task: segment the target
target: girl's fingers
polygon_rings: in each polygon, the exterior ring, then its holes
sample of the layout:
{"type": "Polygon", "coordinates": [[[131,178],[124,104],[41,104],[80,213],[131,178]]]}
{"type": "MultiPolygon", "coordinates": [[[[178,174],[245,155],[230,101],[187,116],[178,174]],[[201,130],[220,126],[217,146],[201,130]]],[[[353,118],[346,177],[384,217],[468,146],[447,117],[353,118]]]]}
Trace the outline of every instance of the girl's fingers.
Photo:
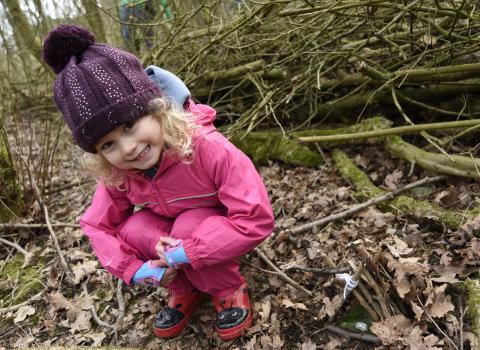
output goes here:
{"type": "Polygon", "coordinates": [[[165,266],[163,267],[169,266],[167,262],[163,259],[157,259],[155,260],[151,260],[152,265],[155,266],[165,266]]]}
{"type": "Polygon", "coordinates": [[[163,236],[159,238],[159,243],[162,242],[170,245],[171,244],[177,241],[177,239],[171,237],[165,236],[163,236]]]}

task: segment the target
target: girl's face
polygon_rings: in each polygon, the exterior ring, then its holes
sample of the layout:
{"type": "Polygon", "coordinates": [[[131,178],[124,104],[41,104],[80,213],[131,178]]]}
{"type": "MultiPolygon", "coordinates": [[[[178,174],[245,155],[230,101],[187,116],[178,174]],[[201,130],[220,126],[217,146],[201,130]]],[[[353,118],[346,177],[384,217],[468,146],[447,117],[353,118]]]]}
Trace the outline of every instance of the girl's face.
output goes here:
{"type": "Polygon", "coordinates": [[[164,145],[164,140],[159,122],[151,116],[147,115],[138,119],[133,122],[128,122],[119,126],[101,138],[95,146],[96,150],[110,162],[115,167],[126,170],[131,169],[139,169],[146,170],[153,166],[159,161],[164,145]]]}

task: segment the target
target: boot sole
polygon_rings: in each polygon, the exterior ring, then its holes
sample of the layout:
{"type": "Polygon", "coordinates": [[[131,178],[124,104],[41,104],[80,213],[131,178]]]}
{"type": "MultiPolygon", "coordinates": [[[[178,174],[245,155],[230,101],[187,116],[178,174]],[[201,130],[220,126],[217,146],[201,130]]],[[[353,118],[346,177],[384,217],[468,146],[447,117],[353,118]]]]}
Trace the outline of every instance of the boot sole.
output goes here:
{"type": "Polygon", "coordinates": [[[161,328],[154,328],[154,332],[157,337],[162,338],[172,338],[176,336],[182,332],[187,326],[193,317],[197,309],[203,300],[203,296],[200,296],[191,306],[190,310],[186,314],[183,320],[176,325],[172,327],[163,329],[161,328]]]}
{"type": "Polygon", "coordinates": [[[228,329],[221,330],[221,329],[216,328],[216,331],[218,335],[222,340],[226,341],[234,339],[242,335],[246,329],[250,328],[252,325],[253,321],[253,317],[251,309],[249,309],[249,315],[248,315],[246,320],[241,324],[235,327],[228,329]]]}

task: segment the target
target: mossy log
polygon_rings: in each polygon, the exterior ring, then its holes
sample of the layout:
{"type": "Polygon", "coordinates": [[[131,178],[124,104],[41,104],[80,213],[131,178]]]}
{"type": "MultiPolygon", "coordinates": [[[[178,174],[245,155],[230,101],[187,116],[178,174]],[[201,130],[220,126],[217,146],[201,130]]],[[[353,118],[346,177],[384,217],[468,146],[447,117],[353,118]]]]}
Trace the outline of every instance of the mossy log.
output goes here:
{"type": "MultiPolygon", "coordinates": [[[[441,222],[448,228],[452,230],[457,230],[466,219],[480,215],[480,208],[476,208],[468,211],[459,211],[443,209],[427,201],[414,199],[405,195],[401,195],[388,202],[377,204],[381,210],[408,215],[433,218],[441,222]]],[[[360,201],[364,201],[387,192],[374,185],[366,174],[365,174],[357,167],[353,163],[343,151],[336,149],[332,151],[332,157],[338,170],[344,179],[351,183],[356,188],[355,197],[360,201]]]]}
{"type": "MultiPolygon", "coordinates": [[[[244,136],[233,136],[229,138],[233,143],[252,158],[255,163],[263,165],[268,164],[268,161],[275,160],[283,162],[285,164],[296,166],[312,167],[320,165],[324,163],[324,159],[318,151],[310,149],[308,145],[297,142],[299,137],[330,135],[341,133],[353,133],[387,128],[391,126],[392,122],[385,118],[379,116],[366,119],[356,124],[338,128],[319,130],[309,130],[297,131],[285,134],[278,130],[253,131],[244,136]]],[[[333,147],[339,143],[334,142],[326,144],[333,147]]]]}
{"type": "Polygon", "coordinates": [[[385,138],[384,148],[394,155],[407,160],[412,163],[418,164],[422,168],[438,173],[471,178],[480,179],[480,159],[471,157],[452,155],[448,156],[444,154],[428,152],[423,150],[404,141],[398,136],[394,135],[385,138]]]}
{"type": "MultiPolygon", "coordinates": [[[[311,130],[307,132],[293,134],[303,142],[322,142],[322,145],[332,146],[344,143],[362,142],[361,133],[365,137],[363,142],[383,142],[384,147],[390,154],[406,160],[421,167],[426,170],[441,174],[471,178],[480,179],[480,159],[471,157],[456,155],[449,155],[438,153],[429,152],[410,144],[397,135],[392,135],[393,132],[401,132],[402,127],[393,128],[388,130],[391,125],[390,121],[382,117],[375,117],[366,119],[352,128],[340,128],[328,130],[311,130]],[[377,139],[373,136],[377,134],[377,139]]],[[[425,125],[440,129],[440,124],[448,124],[450,129],[456,124],[466,125],[471,122],[475,125],[479,120],[466,120],[466,121],[431,124],[425,125]]],[[[419,127],[419,130],[427,130],[418,126],[406,126],[405,129],[419,127]]]]}
{"type": "Polygon", "coordinates": [[[251,157],[255,163],[265,165],[270,160],[278,160],[286,164],[295,166],[314,167],[323,164],[324,160],[319,152],[310,150],[308,146],[300,143],[294,138],[284,136],[281,132],[271,131],[260,131],[256,132],[251,132],[244,137],[234,136],[230,139],[234,144],[251,157]]]}
{"type": "Polygon", "coordinates": [[[470,317],[472,321],[472,327],[474,331],[477,336],[477,345],[480,346],[480,280],[476,279],[468,279],[464,282],[467,289],[468,297],[468,312],[470,317]]]}

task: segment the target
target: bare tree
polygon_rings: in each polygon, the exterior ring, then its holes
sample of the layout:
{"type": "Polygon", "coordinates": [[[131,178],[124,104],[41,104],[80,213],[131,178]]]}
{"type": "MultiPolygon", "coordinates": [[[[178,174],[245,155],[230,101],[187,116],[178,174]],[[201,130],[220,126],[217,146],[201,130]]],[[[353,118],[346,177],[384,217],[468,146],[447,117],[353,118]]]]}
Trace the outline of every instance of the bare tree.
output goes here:
{"type": "Polygon", "coordinates": [[[81,0],[86,13],[86,18],[88,22],[91,29],[95,34],[98,42],[106,42],[106,38],[105,31],[101,14],[96,0],[81,0]]]}
{"type": "Polygon", "coordinates": [[[42,64],[41,44],[40,40],[36,37],[35,32],[21,8],[18,0],[2,0],[6,9],[8,19],[13,30],[14,38],[19,49],[26,49],[42,64]]]}

